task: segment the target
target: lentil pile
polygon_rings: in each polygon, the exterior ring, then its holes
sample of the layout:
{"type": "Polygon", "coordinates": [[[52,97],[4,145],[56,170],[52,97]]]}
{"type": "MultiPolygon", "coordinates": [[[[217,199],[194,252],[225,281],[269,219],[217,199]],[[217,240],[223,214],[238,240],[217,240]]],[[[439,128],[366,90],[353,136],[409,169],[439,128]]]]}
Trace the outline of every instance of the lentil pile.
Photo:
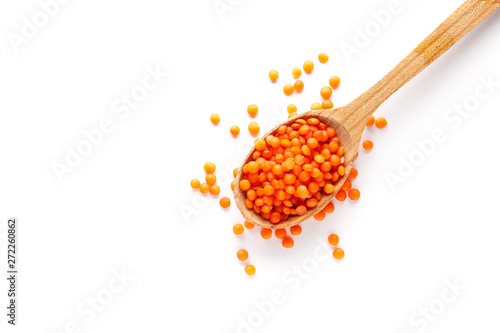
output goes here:
{"type": "Polygon", "coordinates": [[[339,142],[335,129],[326,125],[316,118],[298,119],[292,124],[288,126],[281,126],[275,134],[255,141],[255,150],[249,162],[244,165],[242,178],[239,183],[240,189],[246,192],[245,207],[252,209],[264,219],[276,224],[294,215],[304,216],[309,209],[315,209],[322,196],[330,194],[335,191],[334,183],[345,174],[344,159],[344,148],[339,142]]]}

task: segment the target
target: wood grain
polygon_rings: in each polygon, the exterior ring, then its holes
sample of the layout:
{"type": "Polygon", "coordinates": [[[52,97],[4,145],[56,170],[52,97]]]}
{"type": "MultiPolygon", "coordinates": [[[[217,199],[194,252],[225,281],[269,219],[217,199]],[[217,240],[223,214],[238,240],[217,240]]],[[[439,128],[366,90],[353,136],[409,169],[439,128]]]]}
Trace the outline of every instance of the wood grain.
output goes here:
{"type": "Polygon", "coordinates": [[[243,166],[251,157],[253,149],[249,152],[236,177],[235,194],[235,201],[244,218],[264,228],[283,228],[292,226],[302,222],[312,217],[320,211],[327,203],[331,201],[346,179],[352,167],[366,122],[376,109],[388,98],[405,84],[438,58],[464,36],[500,6],[500,0],[467,0],[459,8],[440,25],[391,71],[372,87],[353,101],[345,106],[335,109],[316,111],[310,111],[294,117],[277,126],[264,136],[275,133],[280,126],[291,124],[297,119],[306,119],[312,117],[316,117],[336,129],[341,143],[345,148],[345,159],[346,175],[335,183],[336,191],[330,195],[323,195],[317,207],[308,211],[304,216],[292,216],[276,225],[265,220],[252,210],[247,209],[244,203],[245,199],[245,193],[241,191],[238,184],[241,179],[243,166]]]}

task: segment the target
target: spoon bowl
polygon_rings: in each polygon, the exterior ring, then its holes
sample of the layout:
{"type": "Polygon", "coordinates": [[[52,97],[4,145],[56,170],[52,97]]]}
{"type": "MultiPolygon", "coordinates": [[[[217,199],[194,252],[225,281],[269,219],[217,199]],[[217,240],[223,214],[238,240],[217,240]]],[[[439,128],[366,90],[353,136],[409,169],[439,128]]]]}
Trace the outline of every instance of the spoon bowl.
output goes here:
{"type": "Polygon", "coordinates": [[[300,223],[310,218],[315,215],[320,211],[332,200],[347,178],[354,162],[358,149],[362,131],[362,127],[360,132],[353,129],[350,130],[344,126],[342,122],[342,117],[349,113],[350,105],[340,108],[315,111],[310,111],[293,117],[275,127],[262,137],[264,138],[275,133],[282,125],[291,125],[295,120],[300,119],[316,118],[327,125],[335,129],[340,141],[339,144],[345,147],[344,160],[345,174],[334,183],[335,189],[333,193],[327,195],[323,194],[316,208],[312,209],[308,209],[307,213],[301,216],[297,215],[288,217],[287,219],[276,224],[264,219],[252,209],[248,209],[245,205],[245,192],[239,188],[239,183],[242,178],[243,173],[242,171],[245,164],[252,160],[252,155],[255,151],[255,147],[252,148],[244,160],[239,170],[235,180],[235,190],[234,188],[235,201],[245,219],[264,228],[286,228],[300,223]]]}

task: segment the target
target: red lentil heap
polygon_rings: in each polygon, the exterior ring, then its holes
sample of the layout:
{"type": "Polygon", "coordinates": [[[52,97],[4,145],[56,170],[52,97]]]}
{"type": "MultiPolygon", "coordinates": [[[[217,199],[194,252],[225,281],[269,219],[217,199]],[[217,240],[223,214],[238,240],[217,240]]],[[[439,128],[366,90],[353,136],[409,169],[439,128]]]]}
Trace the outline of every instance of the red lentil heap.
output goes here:
{"type": "Polygon", "coordinates": [[[313,117],[306,119],[297,119],[293,124],[281,126],[274,134],[255,141],[255,151],[251,158],[243,167],[243,174],[239,184],[240,189],[245,192],[246,196],[245,204],[248,209],[252,209],[264,219],[276,224],[292,216],[303,215],[317,206],[322,196],[332,194],[335,190],[335,182],[345,174],[344,159],[344,148],[340,143],[334,128],[328,126],[313,117]]]}

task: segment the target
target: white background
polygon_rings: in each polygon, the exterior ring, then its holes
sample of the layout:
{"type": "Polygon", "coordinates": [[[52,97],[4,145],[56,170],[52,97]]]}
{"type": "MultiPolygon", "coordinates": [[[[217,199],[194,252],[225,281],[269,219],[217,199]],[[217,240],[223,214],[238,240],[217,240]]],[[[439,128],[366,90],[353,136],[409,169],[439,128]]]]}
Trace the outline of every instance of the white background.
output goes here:
{"type": "Polygon", "coordinates": [[[0,88],[0,188],[1,252],[5,253],[6,218],[19,217],[19,269],[18,326],[14,329],[6,324],[7,280],[0,282],[1,332],[237,332],[242,321],[254,323],[240,332],[462,332],[499,330],[499,188],[498,125],[500,121],[500,86],[455,128],[444,117],[447,110],[472,98],[482,78],[500,82],[500,12],[496,12],[459,43],[381,106],[377,113],[388,119],[387,129],[369,128],[364,134],[376,145],[370,153],[361,152],[356,165],[360,175],[353,184],[361,190],[361,201],[336,204],[336,211],[322,222],[306,221],[293,249],[284,249],[278,240],[262,240],[257,227],[237,238],[232,232],[233,223],[244,222],[234,204],[224,212],[213,197],[202,198],[188,186],[191,179],[204,177],[203,162],[214,161],[224,194],[230,196],[229,182],[223,179],[243,157],[251,138],[246,128],[251,120],[246,113],[247,104],[259,105],[258,121],[264,131],[286,114],[286,105],[292,101],[304,112],[314,102],[320,101],[319,91],[331,75],[339,75],[343,82],[332,98],[336,107],[349,102],[376,82],[460,5],[461,1],[401,0],[399,12],[350,58],[341,53],[342,42],[353,45],[356,32],[374,20],[370,13],[387,9],[389,0],[332,1],[295,1],[233,0],[231,10],[219,16],[211,0],[173,1],[70,1],[16,53],[7,36],[21,33],[23,21],[41,10],[37,0],[1,1],[0,88]],[[74,147],[85,138],[81,131],[95,129],[104,117],[114,121],[114,131],[59,182],[51,163],[64,162],[67,146],[74,147]],[[141,83],[149,66],[169,73],[169,77],[123,120],[112,109],[113,102],[141,83]],[[426,140],[440,127],[447,137],[404,181],[391,189],[385,177],[418,150],[415,140],[426,140]],[[116,271],[123,271],[134,278],[90,319],[76,312],[91,298],[110,296],[106,290],[116,271]],[[309,58],[317,64],[312,75],[303,75],[304,93],[287,97],[282,94],[283,85],[292,81],[291,70],[309,58]],[[319,243],[335,231],[347,256],[339,263],[328,254],[320,260],[313,257],[319,243]],[[245,247],[258,273],[248,278],[235,253],[245,247]],[[467,287],[442,308],[441,294],[451,297],[446,280],[467,287]],[[267,303],[272,293],[282,293],[282,302],[259,312],[254,302],[267,303]],[[417,311],[432,306],[439,314],[423,322],[417,311]],[[230,136],[229,126],[239,124],[242,133],[236,140],[230,136]],[[275,85],[266,76],[272,67],[281,73],[275,85]],[[222,121],[216,128],[208,121],[211,113],[218,112],[222,121]],[[324,51],[331,57],[327,64],[318,64],[317,53],[324,51]],[[296,278],[293,267],[309,269],[308,277],[296,278]]]}

